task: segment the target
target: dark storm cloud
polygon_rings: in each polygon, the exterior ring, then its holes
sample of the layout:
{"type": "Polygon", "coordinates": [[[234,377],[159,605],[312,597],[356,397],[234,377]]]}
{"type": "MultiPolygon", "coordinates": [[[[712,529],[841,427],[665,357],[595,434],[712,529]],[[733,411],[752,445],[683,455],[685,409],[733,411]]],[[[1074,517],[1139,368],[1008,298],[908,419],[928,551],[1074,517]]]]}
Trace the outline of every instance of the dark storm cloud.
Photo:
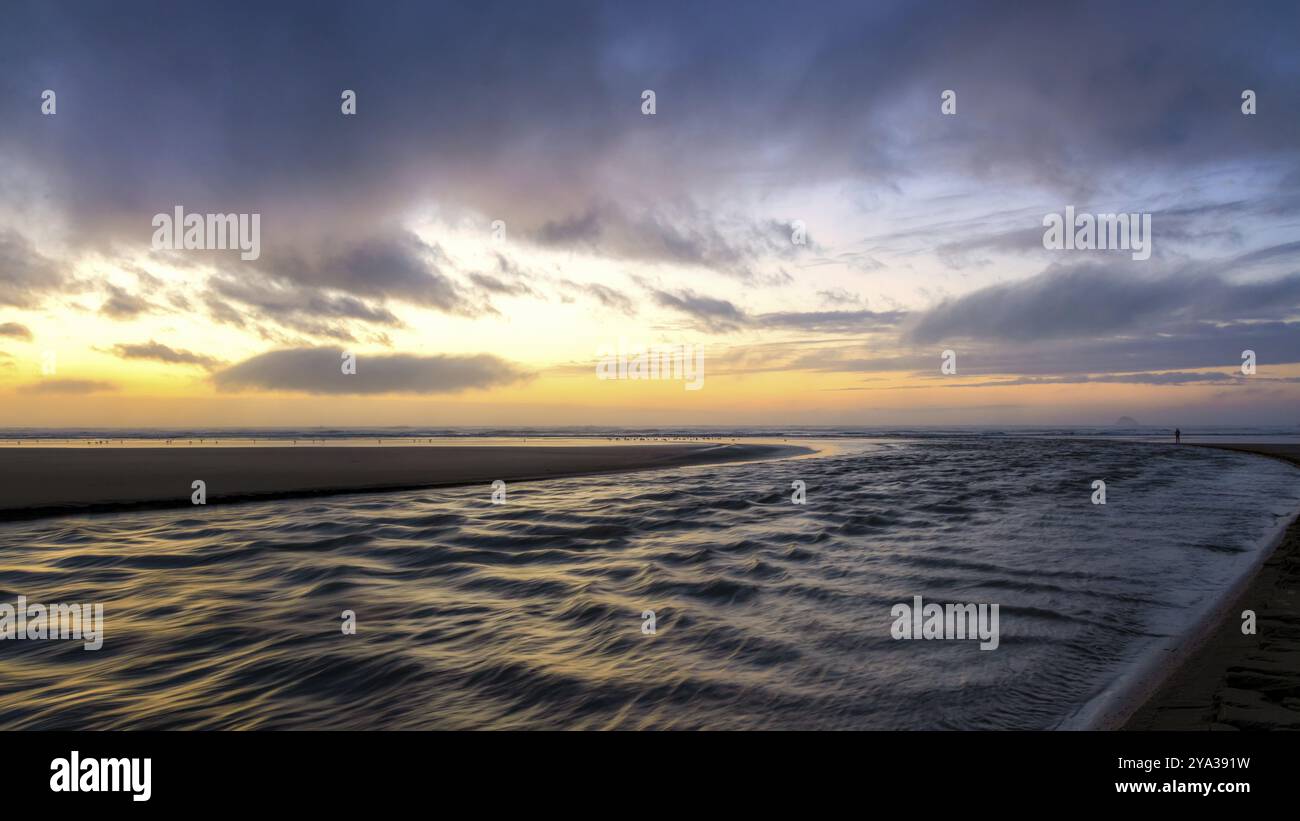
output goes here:
{"type": "MultiPolygon", "coordinates": [[[[440,267],[448,263],[440,248],[427,244],[411,232],[397,230],[368,236],[359,240],[329,242],[323,252],[312,255],[271,250],[256,267],[267,276],[291,281],[305,288],[326,288],[372,298],[394,298],[452,314],[474,315],[482,311],[470,302],[440,267]]],[[[374,322],[388,322],[393,320],[365,308],[359,300],[352,299],[349,309],[351,317],[374,322]]],[[[304,307],[309,312],[316,312],[310,307],[304,307]]],[[[338,300],[324,300],[329,304],[338,300]]],[[[238,273],[236,268],[227,272],[238,273]]]]}
{"type": "Polygon", "coordinates": [[[507,385],[529,378],[530,374],[513,364],[488,354],[471,355],[357,354],[355,374],[343,373],[343,351],[335,348],[299,348],[273,351],[258,355],[213,374],[213,381],[220,390],[288,391],[315,394],[426,394],[449,393],[507,385]]]}
{"type": "Polygon", "coordinates": [[[1143,264],[1085,264],[1066,267],[1055,267],[1029,279],[990,286],[944,302],[916,316],[908,332],[908,340],[921,343],[963,339],[1005,340],[1023,342],[1067,338],[1086,338],[1126,332],[1148,335],[1166,323],[1189,320],[1216,321],[1286,319],[1300,308],[1300,273],[1265,282],[1234,283],[1194,268],[1158,276],[1147,275],[1143,264]]]}
{"type": "MultiPolygon", "coordinates": [[[[1243,350],[1254,350],[1262,363],[1281,364],[1300,362],[1300,298],[1300,273],[1269,280],[1236,282],[1209,271],[1209,264],[1194,264],[1158,274],[1148,274],[1145,265],[1120,263],[1056,266],[1030,279],[983,288],[908,317],[904,343],[950,347],[958,352],[960,373],[1025,375],[1127,373],[1241,365],[1243,350]]],[[[917,354],[891,364],[924,372],[933,370],[933,354],[917,354]]],[[[882,363],[865,364],[867,371],[882,363]]]]}
{"type": "MultiPolygon", "coordinates": [[[[749,314],[737,289],[720,298],[669,285],[648,289],[650,301],[708,332],[767,331],[830,336],[817,348],[783,344],[754,353],[744,367],[854,373],[889,369],[937,379],[940,349],[954,347],[962,376],[1007,375],[1013,380],[1179,380],[1166,371],[1236,367],[1245,348],[1257,351],[1261,370],[1300,360],[1296,273],[1294,244],[1284,232],[1300,211],[1300,85],[1295,45],[1300,9],[1294,2],[1187,3],[857,2],[796,3],[577,2],[384,3],[382,10],[352,2],[94,3],[10,0],[0,31],[0,215],[42,203],[71,248],[128,257],[149,247],[151,216],[182,203],[189,212],[263,213],[263,254],[257,261],[227,266],[190,294],[199,310],[285,347],[214,374],[221,388],[346,393],[434,393],[510,383],[525,374],[494,357],[361,356],[355,377],[341,374],[337,349],[297,347],[400,327],[399,302],[466,317],[491,314],[493,296],[523,295],[534,281],[502,270],[459,271],[440,246],[395,228],[433,202],[452,220],[463,211],[508,222],[518,243],[644,264],[709,268],[749,284],[771,282],[773,268],[828,265],[895,274],[893,253],[929,253],[954,267],[1041,249],[1041,224],[909,214],[915,235],[841,250],[791,244],[787,202],[839,203],[867,190],[928,191],[941,179],[1008,189],[1024,185],[1077,204],[1115,179],[1157,215],[1161,242],[1222,241],[1243,252],[1233,264],[1166,269],[1182,257],[1156,258],[1149,269],[1112,262],[1056,267],[1022,282],[986,287],[907,316],[825,296],[824,311],[749,314]],[[1248,183],[1276,171],[1261,193],[1209,174],[1229,165],[1248,183]],[[938,115],[939,93],[957,90],[958,115],[938,115]],[[339,93],[357,90],[358,116],[341,116],[339,93]],[[40,91],[57,90],[58,114],[40,116],[40,91]],[[1259,93],[1259,114],[1240,115],[1243,88],[1259,93]],[[9,168],[32,176],[34,197],[10,183],[9,168]],[[658,92],[656,116],[640,114],[641,90],[658,92]],[[1225,190],[1221,204],[1190,201],[1198,190],[1225,190]]],[[[0,304],[29,309],[73,286],[65,260],[0,224],[0,304]]],[[[104,314],[126,319],[171,303],[143,278],[138,296],[110,287],[104,314]]],[[[636,301],[604,283],[549,284],[630,316],[636,301]]],[[[112,390],[107,382],[41,382],[32,391],[112,390]]],[[[191,274],[207,257],[161,253],[155,259],[191,274]]]]}
{"type": "MultiPolygon", "coordinates": [[[[9,3],[0,36],[0,148],[46,177],[80,240],[147,244],[149,217],[178,203],[209,212],[265,212],[268,227],[308,223],[327,237],[334,228],[382,226],[424,195],[508,218],[548,243],[582,242],[610,252],[745,270],[744,252],[706,231],[624,217],[641,237],[631,243],[610,225],[642,204],[701,194],[723,201],[732,188],[904,177],[920,170],[1088,188],[1098,167],[1134,167],[1153,173],[1241,159],[1295,158],[1300,139],[1293,43],[1300,10],[1291,2],[1200,5],[1190,14],[1183,4],[861,3],[844,1],[808,9],[804,4],[568,3],[385,4],[382,15],[358,3],[9,3]],[[341,117],[338,96],[344,87],[358,91],[358,116],[341,117]],[[1259,114],[1249,119],[1238,112],[1243,87],[1259,93],[1259,114]],[[958,91],[958,116],[938,118],[939,92],[958,91]],[[45,87],[57,90],[58,115],[39,116],[39,94],[45,87]],[[658,92],[656,116],[640,115],[640,91],[658,92]]],[[[382,293],[411,292],[446,310],[459,309],[444,287],[405,276],[399,264],[382,293]]],[[[318,276],[353,291],[359,282],[328,267],[309,266],[301,274],[318,276]]]]}

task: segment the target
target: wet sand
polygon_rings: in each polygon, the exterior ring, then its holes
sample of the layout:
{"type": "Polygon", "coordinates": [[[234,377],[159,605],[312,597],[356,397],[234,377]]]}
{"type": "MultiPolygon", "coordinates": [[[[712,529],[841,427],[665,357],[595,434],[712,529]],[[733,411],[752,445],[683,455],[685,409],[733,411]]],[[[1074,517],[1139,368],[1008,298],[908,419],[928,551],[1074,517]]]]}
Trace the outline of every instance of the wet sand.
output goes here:
{"type": "MultiPolygon", "coordinates": [[[[1293,523],[1245,589],[1226,610],[1225,616],[1201,641],[1191,655],[1122,726],[1126,730],[1245,730],[1300,729],[1300,519],[1293,523]],[[1256,635],[1243,635],[1241,612],[1254,609],[1257,617],[1256,635]]],[[[1211,447],[1257,453],[1300,465],[1300,445],[1225,444],[1211,447]]]]}
{"type": "Polygon", "coordinates": [[[205,481],[207,504],[373,491],[387,491],[483,483],[487,494],[493,480],[512,482],[792,456],[813,452],[803,447],[757,444],[675,444],[621,445],[439,445],[392,447],[218,447],[78,448],[20,447],[0,453],[0,521],[77,513],[192,506],[192,482],[205,481]]]}

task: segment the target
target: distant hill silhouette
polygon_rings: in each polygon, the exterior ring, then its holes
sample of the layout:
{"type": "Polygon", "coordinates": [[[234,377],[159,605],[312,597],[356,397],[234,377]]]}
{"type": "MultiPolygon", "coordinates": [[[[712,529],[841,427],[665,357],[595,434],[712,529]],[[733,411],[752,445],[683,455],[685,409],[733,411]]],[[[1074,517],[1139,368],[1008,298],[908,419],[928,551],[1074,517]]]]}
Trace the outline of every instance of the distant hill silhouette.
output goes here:
{"type": "Polygon", "coordinates": [[[1114,425],[1125,427],[1131,427],[1140,426],[1140,422],[1129,416],[1121,416],[1114,425]]]}

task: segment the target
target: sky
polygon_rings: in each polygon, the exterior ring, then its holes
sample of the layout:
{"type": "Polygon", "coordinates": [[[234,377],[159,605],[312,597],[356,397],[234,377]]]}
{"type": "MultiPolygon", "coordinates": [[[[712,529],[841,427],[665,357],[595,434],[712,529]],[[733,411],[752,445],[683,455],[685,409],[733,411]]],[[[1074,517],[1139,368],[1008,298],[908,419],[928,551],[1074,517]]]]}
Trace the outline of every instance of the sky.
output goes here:
{"type": "Polygon", "coordinates": [[[1300,415],[1300,7],[1293,3],[550,3],[10,3],[0,33],[0,426],[395,425],[1110,425],[1123,415],[1151,425],[1299,425],[1300,415]],[[1045,248],[1045,217],[1075,213],[1150,215],[1150,252],[1045,248]],[[257,254],[218,248],[206,233],[190,248],[165,247],[156,219],[181,213],[258,215],[257,254]],[[703,379],[600,379],[597,364],[618,348],[669,346],[703,356],[703,379]],[[1243,373],[1243,351],[1254,351],[1255,372],[1243,373]]]}

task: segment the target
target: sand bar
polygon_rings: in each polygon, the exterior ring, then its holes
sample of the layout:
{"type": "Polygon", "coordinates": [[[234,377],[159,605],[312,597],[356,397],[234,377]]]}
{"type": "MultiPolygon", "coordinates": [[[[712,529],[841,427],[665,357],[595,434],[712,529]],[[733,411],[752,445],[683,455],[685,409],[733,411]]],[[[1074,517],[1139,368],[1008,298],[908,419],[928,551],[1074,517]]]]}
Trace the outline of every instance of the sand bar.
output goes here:
{"type": "MultiPolygon", "coordinates": [[[[1195,641],[1185,661],[1170,671],[1162,684],[1123,724],[1124,729],[1149,730],[1245,730],[1300,729],[1300,520],[1294,522],[1242,591],[1232,599],[1220,621],[1195,641]],[[1249,608],[1257,614],[1257,633],[1243,635],[1241,613],[1249,608]]],[[[1300,465],[1300,445],[1224,443],[1213,447],[1257,453],[1300,465]]]]}
{"type": "Polygon", "coordinates": [[[17,447],[0,453],[0,521],[76,513],[191,506],[192,482],[205,481],[208,504],[403,489],[533,480],[795,456],[814,452],[804,447],[752,443],[734,444],[675,443],[671,444],[577,445],[437,445],[394,447],[221,447],[87,448],[17,447]]]}

